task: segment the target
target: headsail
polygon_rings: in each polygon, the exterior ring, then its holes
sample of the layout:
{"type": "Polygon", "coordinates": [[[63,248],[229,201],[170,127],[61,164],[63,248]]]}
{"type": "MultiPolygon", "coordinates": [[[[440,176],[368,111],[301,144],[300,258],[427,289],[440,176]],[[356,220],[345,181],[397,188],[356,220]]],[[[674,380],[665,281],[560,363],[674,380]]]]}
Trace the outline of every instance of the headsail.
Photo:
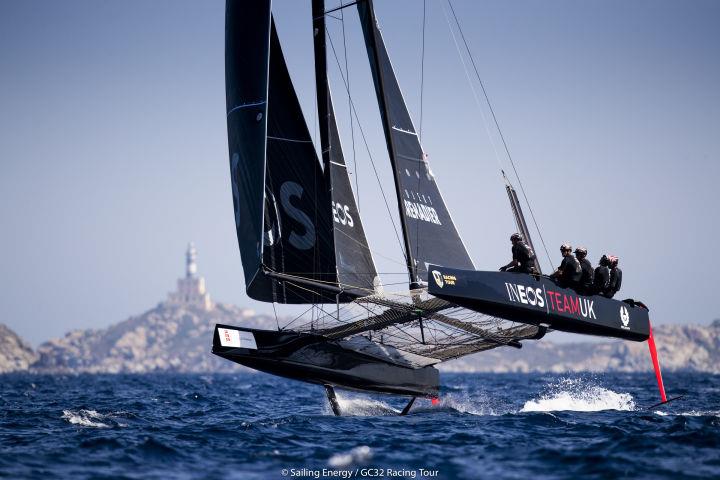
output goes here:
{"type": "Polygon", "coordinates": [[[346,166],[335,116],[327,74],[324,0],[313,0],[312,6],[314,39],[316,87],[318,102],[318,112],[322,157],[326,182],[331,201],[334,241],[338,282],[345,290],[365,295],[372,293],[379,280],[356,204],[346,166]]]}
{"type": "Polygon", "coordinates": [[[256,300],[286,303],[317,303],[327,292],[323,287],[337,285],[330,213],[327,207],[330,201],[324,183],[323,174],[295,92],[290,79],[270,11],[270,0],[248,2],[228,1],[226,9],[226,78],[228,135],[235,218],[248,295],[256,300]],[[286,279],[296,276],[304,280],[301,286],[286,279]],[[284,276],[284,281],[276,280],[278,274],[284,276]]]}
{"type": "Polygon", "coordinates": [[[427,267],[430,263],[465,269],[474,269],[473,264],[450,215],[421,146],[397,80],[374,13],[372,0],[365,0],[357,3],[379,104],[388,149],[394,172],[394,178],[405,242],[406,256],[411,284],[421,281],[427,282],[427,267]]]}

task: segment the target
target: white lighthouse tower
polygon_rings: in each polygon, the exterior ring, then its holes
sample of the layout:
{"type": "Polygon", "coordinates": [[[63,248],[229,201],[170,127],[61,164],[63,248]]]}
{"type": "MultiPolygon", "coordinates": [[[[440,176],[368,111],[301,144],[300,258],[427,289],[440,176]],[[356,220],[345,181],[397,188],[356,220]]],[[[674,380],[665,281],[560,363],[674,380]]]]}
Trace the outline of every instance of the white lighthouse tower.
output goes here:
{"type": "Polygon", "coordinates": [[[189,242],[186,254],[186,278],[194,278],[197,273],[197,266],[196,262],[197,258],[197,251],[193,242],[189,242]]]}
{"type": "Polygon", "coordinates": [[[173,306],[193,306],[208,311],[212,309],[213,305],[206,290],[204,278],[197,275],[197,251],[193,242],[189,242],[185,257],[186,262],[185,277],[177,280],[177,290],[169,293],[166,304],[173,306]]]}

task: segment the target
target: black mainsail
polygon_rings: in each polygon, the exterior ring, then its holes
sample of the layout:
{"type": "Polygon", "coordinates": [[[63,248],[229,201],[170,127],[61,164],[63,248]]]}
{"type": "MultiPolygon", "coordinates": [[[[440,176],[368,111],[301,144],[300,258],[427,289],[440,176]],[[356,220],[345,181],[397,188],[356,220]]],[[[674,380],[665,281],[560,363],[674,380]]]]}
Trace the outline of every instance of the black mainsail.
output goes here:
{"type": "Polygon", "coordinates": [[[357,3],[382,119],[387,146],[394,173],[395,184],[404,238],[406,261],[409,272],[411,285],[416,286],[420,281],[427,282],[429,264],[443,265],[464,269],[474,269],[473,263],[457,230],[446,206],[419,140],[396,77],[375,16],[372,0],[365,0],[357,3]]]}
{"type": "Polygon", "coordinates": [[[324,0],[313,0],[312,5],[315,63],[316,88],[318,103],[318,112],[322,157],[326,182],[331,202],[336,265],[338,282],[347,291],[356,291],[363,296],[372,293],[379,282],[376,269],[360,217],[347,170],[338,129],[328,80],[324,4],[324,0]]]}
{"type": "Polygon", "coordinates": [[[328,208],[330,202],[321,167],[288,72],[270,11],[270,0],[254,2],[228,2],[226,16],[226,78],[228,134],[233,195],[237,233],[245,275],[247,294],[256,300],[286,303],[317,303],[323,300],[335,300],[337,281],[331,219],[328,208]]]}

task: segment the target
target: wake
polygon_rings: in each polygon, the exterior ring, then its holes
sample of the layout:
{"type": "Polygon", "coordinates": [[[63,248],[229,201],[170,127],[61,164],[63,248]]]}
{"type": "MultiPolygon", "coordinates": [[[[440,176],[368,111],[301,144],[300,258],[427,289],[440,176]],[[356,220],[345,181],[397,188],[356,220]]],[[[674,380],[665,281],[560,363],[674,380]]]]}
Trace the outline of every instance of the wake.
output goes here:
{"type": "MultiPolygon", "coordinates": [[[[518,409],[516,401],[508,399],[494,399],[483,393],[475,394],[468,392],[454,392],[440,397],[440,404],[431,406],[425,399],[419,398],[410,413],[426,413],[454,412],[477,416],[498,416],[534,412],[555,412],[559,411],[596,412],[612,410],[617,411],[634,411],[638,408],[632,395],[628,393],[616,392],[585,379],[571,378],[563,378],[546,386],[543,392],[535,398],[528,400],[518,409]]],[[[337,392],[337,399],[343,416],[379,416],[398,415],[400,411],[384,401],[345,392],[337,392]]],[[[324,408],[324,414],[332,415],[332,410],[327,402],[324,408]]]]}
{"type": "Polygon", "coordinates": [[[539,398],[527,401],[519,412],[544,412],[565,411],[594,412],[607,410],[626,411],[633,411],[637,408],[633,398],[629,393],[619,393],[580,379],[566,379],[560,379],[557,383],[550,385],[546,393],[541,394],[539,398]]]}

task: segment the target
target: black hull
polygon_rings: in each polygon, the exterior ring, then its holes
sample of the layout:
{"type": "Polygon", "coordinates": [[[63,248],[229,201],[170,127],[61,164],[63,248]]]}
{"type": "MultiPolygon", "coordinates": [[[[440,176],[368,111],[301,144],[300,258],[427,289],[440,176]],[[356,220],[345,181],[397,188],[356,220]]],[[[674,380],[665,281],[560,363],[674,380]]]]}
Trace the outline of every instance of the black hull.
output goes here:
{"type": "Polygon", "coordinates": [[[569,289],[561,288],[546,277],[512,273],[461,270],[430,265],[428,292],[435,296],[476,311],[522,323],[547,326],[553,329],[573,333],[617,338],[635,341],[645,341],[649,338],[650,330],[648,310],[629,301],[615,300],[596,295],[586,296],[569,289]]]}
{"type": "Polygon", "coordinates": [[[433,367],[411,368],[389,362],[345,348],[320,336],[304,333],[261,330],[217,324],[214,332],[212,353],[250,368],[275,375],[306,382],[363,391],[412,396],[435,397],[439,395],[439,371],[433,367]],[[245,348],[233,346],[223,346],[219,332],[229,330],[252,335],[256,348],[245,348]]]}

